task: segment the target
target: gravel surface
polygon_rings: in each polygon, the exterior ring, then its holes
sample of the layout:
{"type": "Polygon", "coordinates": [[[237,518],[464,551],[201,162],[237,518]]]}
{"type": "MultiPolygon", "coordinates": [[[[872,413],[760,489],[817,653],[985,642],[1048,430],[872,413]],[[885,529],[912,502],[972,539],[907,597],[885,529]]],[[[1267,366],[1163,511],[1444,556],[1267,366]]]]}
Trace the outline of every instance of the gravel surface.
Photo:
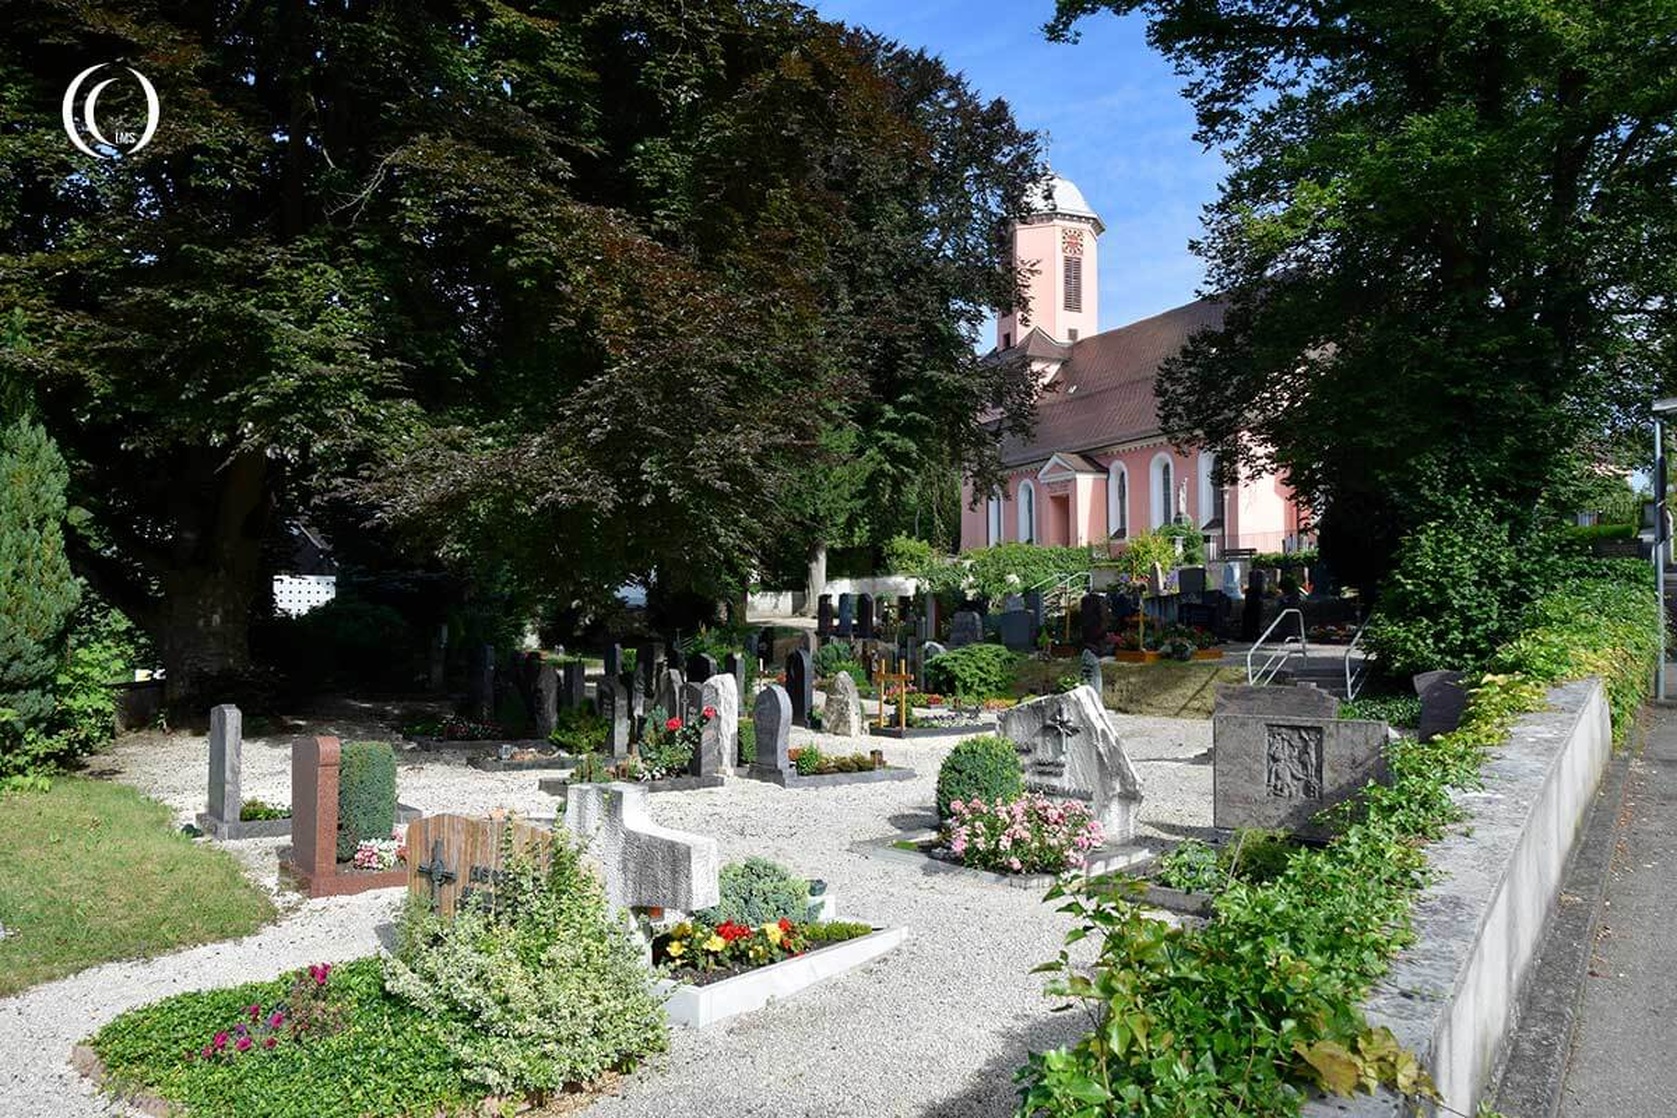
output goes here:
{"type": "MultiPolygon", "coordinates": [[[[890,762],[916,768],[917,780],[792,791],[741,778],[723,788],[654,795],[651,812],[659,823],[716,837],[725,862],[761,854],[829,884],[842,918],[910,928],[909,940],[893,954],[787,1001],[702,1031],[672,1030],[672,1048],[585,1111],[600,1118],[789,1116],[967,1118],[1011,1115],[1016,1096],[1011,1077],[1029,1051],[1072,1041],[1086,1022],[1079,1014],[1052,1014],[1031,966],[1055,956],[1068,922],[1028,891],[917,870],[850,852],[851,843],[929,824],[937,765],[960,735],[881,743],[890,762]]],[[[280,922],[244,940],[206,946],[151,961],[111,964],[0,1001],[0,1115],[91,1115],[111,1112],[66,1065],[69,1046],[123,1010],[180,991],[265,978],[312,961],[347,959],[373,951],[400,898],[396,890],[305,903],[288,894],[280,922]]],[[[1113,716],[1142,780],[1141,837],[1182,837],[1210,827],[1210,722],[1113,716]]],[[[399,798],[426,811],[476,813],[499,806],[551,818],[557,801],[536,790],[537,773],[484,773],[465,766],[464,755],[407,753],[398,770],[399,798]]],[[[202,807],[208,761],[204,737],[150,734],[127,737],[97,766],[168,803],[184,822],[202,807]]],[[[289,801],[289,745],[281,739],[250,738],[245,742],[243,794],[281,803],[289,801]]],[[[232,843],[257,879],[273,887],[278,839],[232,843]]],[[[839,753],[869,744],[795,731],[794,742],[814,740],[839,753]]]]}

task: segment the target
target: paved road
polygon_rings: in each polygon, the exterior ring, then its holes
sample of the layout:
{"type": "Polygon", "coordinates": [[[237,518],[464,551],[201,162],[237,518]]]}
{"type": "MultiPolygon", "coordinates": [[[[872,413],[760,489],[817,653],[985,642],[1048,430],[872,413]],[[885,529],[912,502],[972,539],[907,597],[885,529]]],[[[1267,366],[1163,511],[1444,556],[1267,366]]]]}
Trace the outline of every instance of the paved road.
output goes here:
{"type": "Polygon", "coordinates": [[[1677,710],[1656,710],[1642,754],[1632,760],[1616,834],[1616,845],[1583,989],[1558,1111],[1561,1118],[1668,1118],[1677,1112],[1677,710]]]}

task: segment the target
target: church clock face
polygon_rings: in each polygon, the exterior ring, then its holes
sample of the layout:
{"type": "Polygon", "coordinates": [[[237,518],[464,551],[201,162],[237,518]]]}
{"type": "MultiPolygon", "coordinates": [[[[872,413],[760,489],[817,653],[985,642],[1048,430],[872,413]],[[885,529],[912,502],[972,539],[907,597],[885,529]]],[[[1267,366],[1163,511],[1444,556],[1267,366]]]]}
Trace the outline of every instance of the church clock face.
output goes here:
{"type": "Polygon", "coordinates": [[[1084,234],[1082,230],[1072,229],[1062,230],[1062,254],[1068,256],[1079,256],[1083,255],[1084,239],[1084,234]]]}

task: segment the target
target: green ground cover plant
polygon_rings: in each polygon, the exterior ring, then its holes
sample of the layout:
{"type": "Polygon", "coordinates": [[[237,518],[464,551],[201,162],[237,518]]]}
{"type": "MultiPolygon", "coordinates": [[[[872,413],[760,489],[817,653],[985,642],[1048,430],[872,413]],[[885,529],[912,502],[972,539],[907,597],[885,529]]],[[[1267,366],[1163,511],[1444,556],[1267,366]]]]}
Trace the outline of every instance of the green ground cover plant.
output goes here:
{"type": "Polygon", "coordinates": [[[180,947],[244,936],[272,919],[275,911],[266,895],[244,877],[234,856],[210,844],[196,844],[175,830],[169,808],[122,784],[62,776],[45,792],[19,792],[0,796],[0,832],[8,837],[0,846],[0,916],[11,934],[0,940],[0,997],[107,961],[145,957],[180,947]]]}
{"type": "Polygon", "coordinates": [[[1421,705],[1419,697],[1412,695],[1366,695],[1341,704],[1340,715],[1341,719],[1360,720],[1383,720],[1393,727],[1401,729],[1413,729],[1419,725],[1421,705]]]}
{"type": "Polygon", "coordinates": [[[1015,670],[1020,660],[1019,656],[1001,645],[980,643],[946,651],[931,658],[925,665],[927,685],[931,690],[968,701],[1007,696],[1013,687],[1015,670]]]}
{"type": "Polygon", "coordinates": [[[1047,896],[1077,922],[1059,958],[1039,968],[1054,975],[1050,993],[1092,1011],[1096,1028],[1075,1045],[1032,1055],[1020,1074],[1020,1116],[1133,1114],[1291,1116],[1313,1088],[1344,1094],[1383,1083],[1414,1097],[1431,1091],[1423,1070],[1387,1031],[1369,1028],[1359,1006],[1394,954],[1410,941],[1410,905],[1427,878],[1424,848],[1461,817],[1450,794],[1476,785],[1481,764],[1520,714],[1540,708],[1550,685],[1591,675],[1603,678],[1618,740],[1633,723],[1654,670],[1660,621],[1648,565],[1630,561],[1568,561],[1553,568],[1566,574],[1524,613],[1518,635],[1491,653],[1487,669],[1469,681],[1469,705],[1460,728],[1426,743],[1402,740],[1391,751],[1392,784],[1368,786],[1361,801],[1333,813],[1338,834],[1328,846],[1295,852],[1271,881],[1229,883],[1205,927],[1188,931],[1151,917],[1134,901],[1139,884],[1111,879],[1055,886],[1047,896]],[[1073,962],[1070,945],[1090,937],[1101,945],[1093,968],[1073,962]]]}
{"type": "Polygon", "coordinates": [[[998,799],[1010,802],[1023,794],[1024,786],[1017,748],[1011,741],[998,735],[982,735],[964,739],[954,746],[941,764],[936,784],[936,807],[940,821],[948,820],[952,814],[950,805],[953,800],[993,802],[998,799]]]}

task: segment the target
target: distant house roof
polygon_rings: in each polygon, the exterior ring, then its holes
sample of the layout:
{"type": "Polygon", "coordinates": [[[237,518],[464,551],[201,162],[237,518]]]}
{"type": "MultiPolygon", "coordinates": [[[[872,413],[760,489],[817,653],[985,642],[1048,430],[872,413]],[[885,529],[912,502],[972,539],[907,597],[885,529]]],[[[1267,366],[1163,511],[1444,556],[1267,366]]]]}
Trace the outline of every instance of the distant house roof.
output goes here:
{"type": "Polygon", "coordinates": [[[1161,363],[1181,350],[1193,333],[1222,325],[1225,304],[1219,300],[1202,299],[1137,322],[1061,345],[1035,330],[1001,358],[1022,356],[1064,359],[1048,392],[1038,401],[1036,429],[1029,440],[1007,439],[1000,450],[1003,466],[1014,466],[1045,460],[1056,453],[1070,454],[1094,451],[1112,445],[1160,434],[1155,384],[1161,363]]]}

